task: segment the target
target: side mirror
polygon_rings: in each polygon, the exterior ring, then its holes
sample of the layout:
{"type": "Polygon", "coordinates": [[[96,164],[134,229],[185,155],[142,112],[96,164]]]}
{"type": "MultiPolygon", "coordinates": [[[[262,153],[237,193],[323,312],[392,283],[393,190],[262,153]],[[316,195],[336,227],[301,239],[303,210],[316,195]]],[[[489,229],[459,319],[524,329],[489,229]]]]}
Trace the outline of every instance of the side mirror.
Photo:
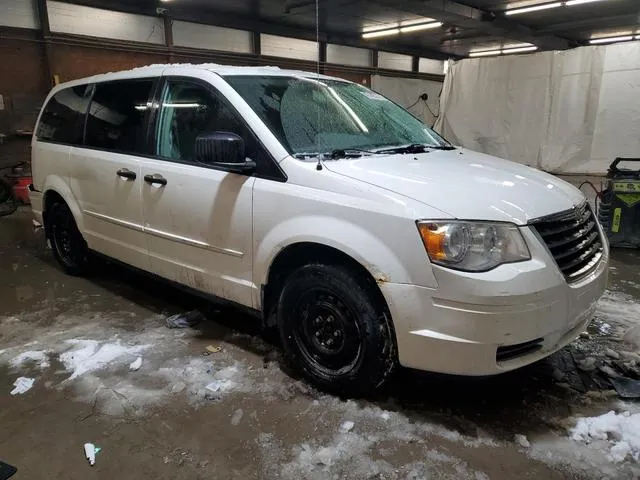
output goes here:
{"type": "Polygon", "coordinates": [[[238,134],[227,132],[214,132],[198,135],[195,141],[195,157],[198,162],[204,163],[226,169],[235,173],[248,173],[253,172],[256,168],[255,162],[246,158],[245,153],[245,147],[243,139],[238,134]]]}

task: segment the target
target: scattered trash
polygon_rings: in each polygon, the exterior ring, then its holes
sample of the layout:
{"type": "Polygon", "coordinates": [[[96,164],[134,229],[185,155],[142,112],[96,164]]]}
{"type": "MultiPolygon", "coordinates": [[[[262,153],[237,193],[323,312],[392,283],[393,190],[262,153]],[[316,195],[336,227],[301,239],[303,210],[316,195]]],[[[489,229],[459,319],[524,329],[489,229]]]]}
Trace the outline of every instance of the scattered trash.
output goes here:
{"type": "Polygon", "coordinates": [[[521,434],[516,434],[515,437],[515,442],[520,446],[523,448],[530,448],[531,445],[526,436],[521,434]]]}
{"type": "Polygon", "coordinates": [[[211,353],[217,353],[221,351],[223,347],[219,346],[208,345],[206,348],[207,351],[211,353]]]}
{"type": "Polygon", "coordinates": [[[607,356],[613,359],[620,359],[620,354],[610,348],[606,348],[604,352],[606,356],[607,356]]]}
{"type": "Polygon", "coordinates": [[[237,426],[240,422],[243,416],[243,410],[239,409],[234,412],[234,413],[231,419],[231,423],[233,426],[237,426]]]}
{"type": "Polygon", "coordinates": [[[345,433],[348,432],[349,432],[353,429],[355,425],[353,421],[346,421],[341,425],[340,430],[345,433]]]}
{"type": "Polygon", "coordinates": [[[620,398],[627,399],[636,399],[640,398],[640,380],[636,380],[625,378],[611,378],[610,380],[615,389],[616,392],[620,398]]]}
{"type": "Polygon", "coordinates": [[[13,476],[17,472],[17,468],[1,461],[0,462],[0,479],[3,480],[8,479],[13,476]]]}
{"type": "Polygon", "coordinates": [[[23,377],[19,377],[13,384],[15,388],[10,392],[11,395],[22,394],[26,392],[31,389],[34,383],[35,379],[31,378],[23,377]]]}
{"type": "Polygon", "coordinates": [[[193,310],[188,312],[174,315],[167,318],[166,321],[166,326],[169,328],[186,328],[191,327],[203,321],[204,317],[201,312],[197,310],[193,310]]]}
{"type": "Polygon", "coordinates": [[[96,449],[95,445],[91,443],[86,443],[85,442],[84,447],[85,456],[89,462],[90,465],[93,466],[95,465],[95,461],[96,449]]]}
{"type": "Polygon", "coordinates": [[[129,369],[132,371],[137,371],[141,368],[142,364],[142,357],[136,357],[138,358],[129,365],[129,369]]]}

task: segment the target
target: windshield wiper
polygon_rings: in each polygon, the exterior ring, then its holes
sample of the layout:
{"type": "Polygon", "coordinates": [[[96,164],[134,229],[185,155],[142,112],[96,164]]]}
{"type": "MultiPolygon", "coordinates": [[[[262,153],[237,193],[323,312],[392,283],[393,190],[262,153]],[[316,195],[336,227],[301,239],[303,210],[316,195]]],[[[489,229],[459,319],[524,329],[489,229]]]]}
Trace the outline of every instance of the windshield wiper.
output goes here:
{"type": "Polygon", "coordinates": [[[431,150],[455,150],[455,147],[448,145],[436,145],[417,143],[406,145],[381,149],[376,151],[376,153],[393,153],[406,154],[425,153],[431,150]]]}
{"type": "Polygon", "coordinates": [[[346,148],[344,149],[335,149],[329,153],[324,155],[328,158],[332,159],[347,158],[355,158],[360,157],[366,154],[373,154],[378,152],[373,152],[368,150],[356,148],[346,148]]]}
{"type": "Polygon", "coordinates": [[[376,153],[395,153],[402,154],[423,153],[428,152],[432,147],[431,145],[416,143],[412,144],[399,146],[381,149],[376,151],[376,153]]]}

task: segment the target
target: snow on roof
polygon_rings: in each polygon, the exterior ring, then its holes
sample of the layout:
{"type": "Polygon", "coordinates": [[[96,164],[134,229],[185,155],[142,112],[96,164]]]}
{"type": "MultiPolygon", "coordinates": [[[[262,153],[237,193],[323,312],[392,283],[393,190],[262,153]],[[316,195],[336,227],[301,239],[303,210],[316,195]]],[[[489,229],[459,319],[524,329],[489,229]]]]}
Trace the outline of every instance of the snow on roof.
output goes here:
{"type": "Polygon", "coordinates": [[[275,75],[316,77],[326,79],[333,78],[323,75],[319,75],[311,72],[292,70],[284,70],[274,66],[235,66],[210,63],[193,64],[189,63],[176,63],[172,64],[154,64],[121,71],[105,73],[64,83],[63,86],[72,86],[78,84],[93,83],[126,78],[137,78],[149,76],[159,76],[163,74],[177,73],[187,69],[198,69],[211,71],[222,76],[231,75],[275,75]]]}

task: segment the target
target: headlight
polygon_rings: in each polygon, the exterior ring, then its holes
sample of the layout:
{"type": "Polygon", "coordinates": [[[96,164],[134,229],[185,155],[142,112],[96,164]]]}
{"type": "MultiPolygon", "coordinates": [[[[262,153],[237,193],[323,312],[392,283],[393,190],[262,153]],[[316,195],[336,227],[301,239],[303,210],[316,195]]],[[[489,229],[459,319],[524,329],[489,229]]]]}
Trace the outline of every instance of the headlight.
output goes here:
{"type": "Polygon", "coordinates": [[[417,225],[427,252],[432,263],[459,270],[474,272],[488,271],[502,264],[529,260],[531,256],[527,246],[518,228],[511,224],[449,221],[445,222],[435,221],[419,221],[417,225]]]}

